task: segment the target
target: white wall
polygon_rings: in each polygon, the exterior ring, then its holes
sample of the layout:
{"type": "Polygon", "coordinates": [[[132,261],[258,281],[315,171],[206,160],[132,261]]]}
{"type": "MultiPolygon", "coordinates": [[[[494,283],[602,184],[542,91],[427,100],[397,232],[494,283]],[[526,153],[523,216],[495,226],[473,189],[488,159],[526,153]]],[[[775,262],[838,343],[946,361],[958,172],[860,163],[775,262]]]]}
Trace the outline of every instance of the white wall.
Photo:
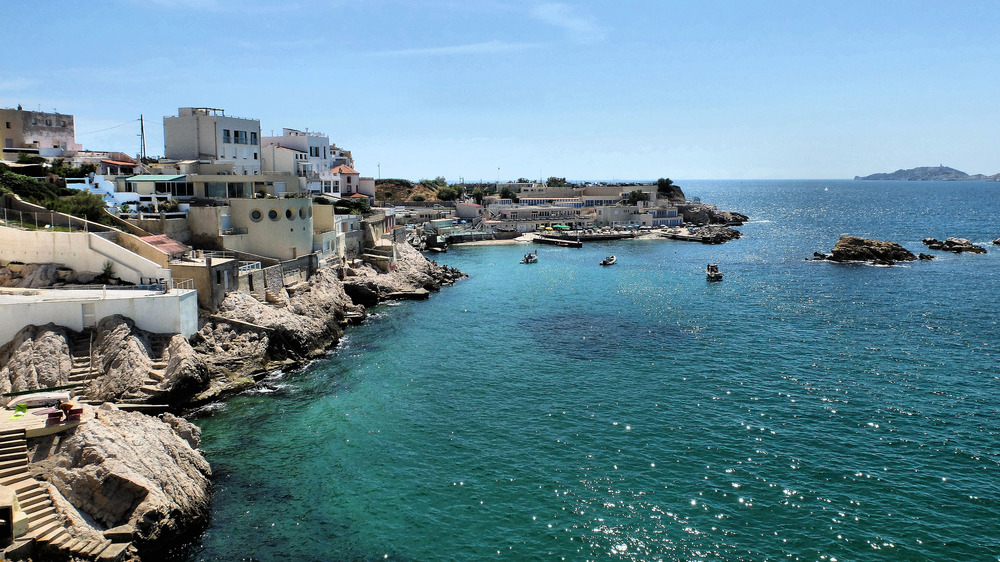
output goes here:
{"type": "Polygon", "coordinates": [[[9,261],[20,261],[24,263],[53,263],[60,264],[77,271],[98,273],[102,272],[105,262],[112,261],[115,265],[115,276],[123,280],[138,284],[142,282],[142,277],[151,278],[170,277],[169,270],[164,271],[159,265],[101,237],[98,233],[70,232],[25,231],[0,226],[0,258],[9,261]]]}
{"type": "MultiPolygon", "coordinates": [[[[8,302],[0,294],[0,316],[6,320],[0,323],[0,346],[11,341],[19,330],[29,325],[44,325],[51,322],[80,332],[84,327],[83,308],[85,304],[93,305],[97,322],[108,316],[118,314],[132,319],[138,328],[155,333],[179,333],[188,338],[198,330],[197,305],[197,292],[193,290],[181,290],[175,289],[165,294],[151,295],[143,291],[134,291],[136,295],[122,298],[102,298],[103,290],[86,291],[94,296],[80,298],[81,291],[64,292],[59,290],[42,290],[32,302],[8,302]]],[[[117,296],[133,291],[107,290],[117,296]]]]}

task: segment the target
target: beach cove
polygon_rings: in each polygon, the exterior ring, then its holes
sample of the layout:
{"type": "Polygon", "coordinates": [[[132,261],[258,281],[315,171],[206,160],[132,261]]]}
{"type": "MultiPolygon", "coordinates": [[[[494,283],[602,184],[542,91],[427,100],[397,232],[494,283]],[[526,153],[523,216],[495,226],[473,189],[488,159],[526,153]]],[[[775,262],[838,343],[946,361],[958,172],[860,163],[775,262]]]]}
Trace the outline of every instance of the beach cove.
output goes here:
{"type": "Polygon", "coordinates": [[[460,246],[434,258],[471,276],[423,301],[380,305],[327,356],[298,371],[273,375],[266,388],[210,406],[198,419],[214,487],[210,528],[179,555],[191,560],[297,559],[686,559],[690,558],[983,559],[1000,549],[991,531],[1000,521],[995,485],[1000,457],[994,437],[1000,428],[993,406],[999,391],[993,346],[997,315],[990,305],[1000,273],[995,247],[984,255],[936,254],[937,260],[885,267],[805,261],[815,251],[827,251],[842,233],[892,241],[916,251],[924,237],[962,236],[982,245],[995,238],[1000,199],[993,185],[846,181],[708,182],[684,182],[690,194],[751,216],[741,239],[717,247],[660,240],[586,244],[582,249],[531,246],[460,246]],[[703,271],[707,261],[718,262],[727,276],[722,283],[706,284],[703,271]],[[524,248],[539,249],[539,264],[519,265],[524,248]],[[607,253],[619,256],[612,268],[596,265],[607,253]]]}

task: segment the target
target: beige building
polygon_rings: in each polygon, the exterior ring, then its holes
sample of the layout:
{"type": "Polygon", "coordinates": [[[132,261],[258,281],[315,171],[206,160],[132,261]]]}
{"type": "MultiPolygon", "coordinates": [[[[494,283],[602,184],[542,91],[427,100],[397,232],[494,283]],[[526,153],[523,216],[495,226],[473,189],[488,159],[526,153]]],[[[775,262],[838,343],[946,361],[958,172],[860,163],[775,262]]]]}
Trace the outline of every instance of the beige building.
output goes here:
{"type": "Polygon", "coordinates": [[[261,133],[259,120],[226,116],[224,110],[213,108],[188,108],[179,108],[177,116],[168,116],[163,119],[164,131],[165,156],[170,159],[187,160],[208,160],[214,163],[223,163],[232,164],[234,173],[240,175],[252,175],[261,173],[260,144],[261,133]]]}
{"type": "Polygon", "coordinates": [[[16,160],[19,149],[28,149],[37,150],[39,155],[53,157],[62,156],[64,152],[82,150],[82,146],[76,143],[74,117],[70,115],[36,111],[25,111],[20,106],[16,108],[0,109],[0,145],[4,150],[4,159],[16,160]]]}
{"type": "Polygon", "coordinates": [[[198,247],[245,252],[273,258],[283,261],[295,259],[313,252],[313,212],[310,198],[234,198],[215,206],[190,206],[188,221],[192,236],[192,243],[198,247]]]}

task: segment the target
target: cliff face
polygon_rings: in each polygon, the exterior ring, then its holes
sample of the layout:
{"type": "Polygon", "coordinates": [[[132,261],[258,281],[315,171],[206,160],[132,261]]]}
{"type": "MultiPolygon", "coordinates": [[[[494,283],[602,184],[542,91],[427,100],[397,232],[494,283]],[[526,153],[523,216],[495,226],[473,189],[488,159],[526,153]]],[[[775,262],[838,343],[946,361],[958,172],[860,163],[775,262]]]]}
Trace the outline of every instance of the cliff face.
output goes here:
{"type": "MultiPolygon", "coordinates": [[[[70,518],[77,527],[89,518],[106,528],[129,524],[134,530],[133,541],[142,553],[155,553],[170,547],[179,539],[200,528],[207,520],[209,509],[211,468],[198,448],[200,430],[185,420],[166,414],[162,420],[146,415],[121,411],[111,404],[105,404],[97,410],[96,417],[81,425],[69,435],[48,437],[33,441],[32,470],[37,479],[49,481],[62,500],[86,516],[70,518]]],[[[102,528],[76,529],[78,534],[100,532],[102,528]]]]}
{"type": "Polygon", "coordinates": [[[981,174],[971,175],[949,167],[939,166],[937,167],[920,167],[909,169],[901,169],[891,173],[878,173],[863,177],[855,176],[854,180],[887,180],[910,181],[965,181],[970,180],[993,181],[1000,181],[1000,173],[992,176],[985,176],[981,174]]]}

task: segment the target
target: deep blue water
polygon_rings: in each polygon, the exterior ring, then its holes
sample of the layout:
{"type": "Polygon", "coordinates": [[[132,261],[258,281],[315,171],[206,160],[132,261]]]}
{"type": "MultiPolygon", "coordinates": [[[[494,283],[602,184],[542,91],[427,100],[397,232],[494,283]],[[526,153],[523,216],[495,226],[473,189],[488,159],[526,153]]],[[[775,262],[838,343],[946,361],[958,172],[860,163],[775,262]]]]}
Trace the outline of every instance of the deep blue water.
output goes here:
{"type": "Polygon", "coordinates": [[[457,247],[436,258],[471,275],[427,300],[382,307],[325,359],[277,380],[280,390],[236,397],[197,421],[216,476],[211,527],[185,554],[189,560],[485,560],[997,560],[1000,553],[1000,430],[997,334],[1000,250],[988,243],[1000,235],[1000,184],[834,181],[681,181],[687,194],[751,216],[741,239],[717,247],[661,240],[586,245],[582,250],[539,246],[539,264],[518,265],[526,246],[457,247]],[[815,251],[828,252],[842,233],[895,241],[917,253],[924,237],[960,236],[990,247],[987,255],[936,254],[939,259],[888,268],[803,261],[815,251]],[[707,261],[720,262],[726,280],[707,284],[702,273],[707,261]],[[619,265],[599,268],[598,260],[614,252],[619,265]]]}

